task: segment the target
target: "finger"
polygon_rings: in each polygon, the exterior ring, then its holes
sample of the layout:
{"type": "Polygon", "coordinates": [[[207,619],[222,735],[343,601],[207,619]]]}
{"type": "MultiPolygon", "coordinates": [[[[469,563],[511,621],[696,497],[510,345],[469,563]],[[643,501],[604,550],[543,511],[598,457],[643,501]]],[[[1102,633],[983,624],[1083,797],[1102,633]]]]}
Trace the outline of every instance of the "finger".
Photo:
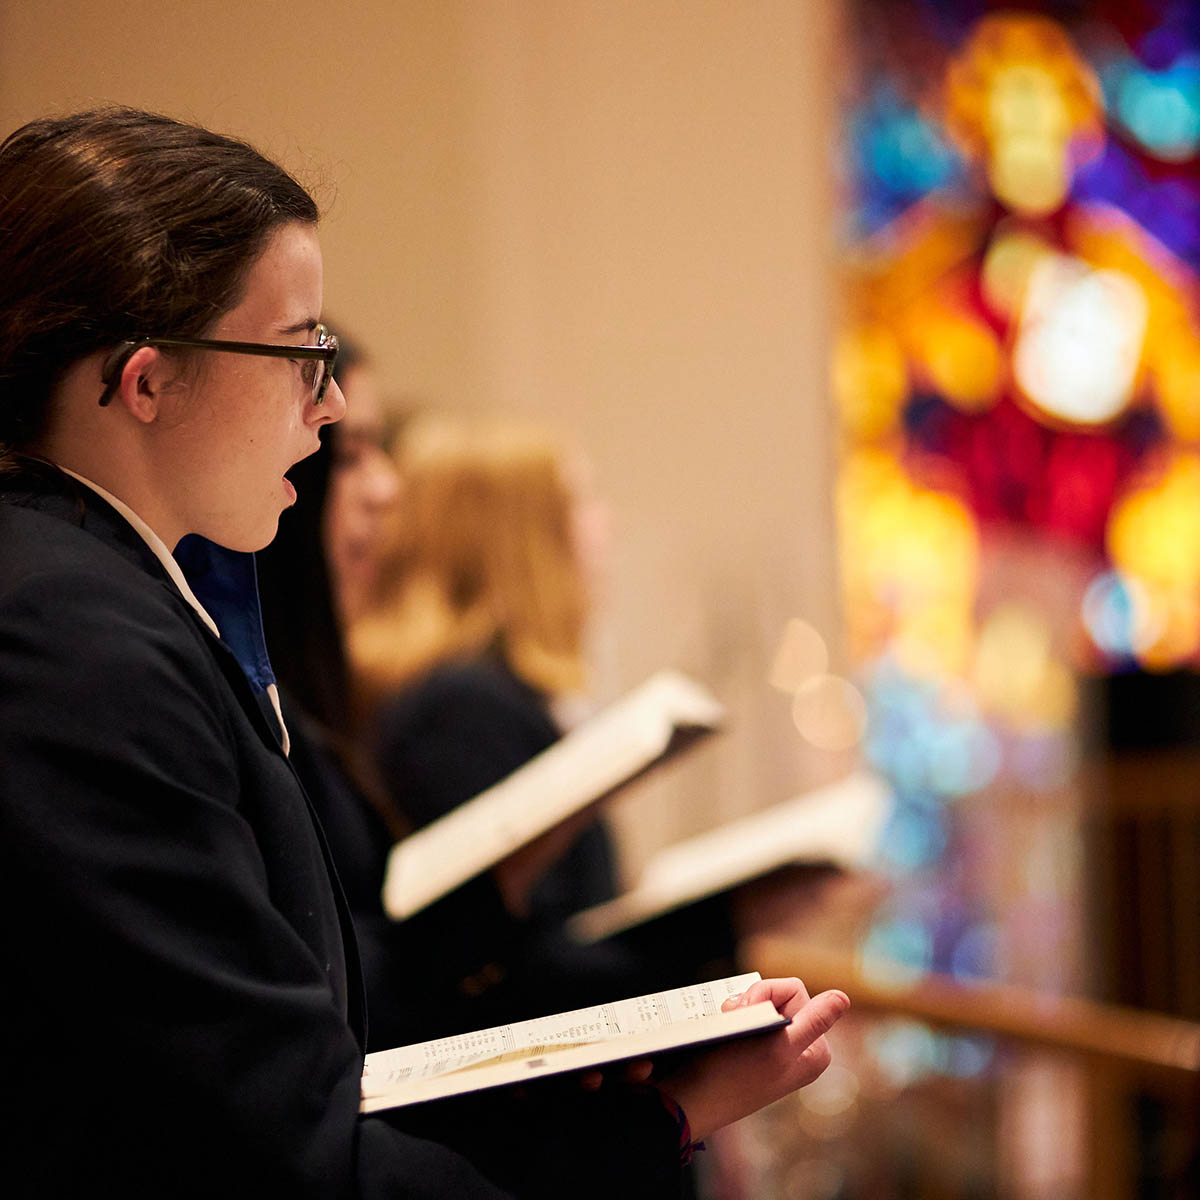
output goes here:
{"type": "Polygon", "coordinates": [[[582,1074],[579,1078],[580,1086],[586,1090],[591,1091],[596,1091],[600,1089],[603,1084],[604,1077],[602,1072],[598,1071],[589,1071],[582,1074]]]}
{"type": "Polygon", "coordinates": [[[637,1084],[647,1082],[653,1073],[653,1064],[651,1060],[641,1059],[627,1064],[625,1075],[627,1082],[637,1084]]]}
{"type": "Polygon", "coordinates": [[[831,990],[822,993],[803,1004],[797,1013],[793,1014],[791,1024],[786,1031],[788,1041],[793,1047],[803,1051],[814,1045],[831,1029],[837,1021],[850,1008],[850,999],[840,990],[831,990]]]}
{"type": "Polygon", "coordinates": [[[767,979],[755,982],[742,994],[739,1004],[741,1006],[767,1001],[771,1002],[784,1016],[793,1017],[810,998],[808,993],[801,980],[796,977],[767,979]]]}
{"type": "Polygon", "coordinates": [[[832,1060],[831,1050],[826,1039],[822,1036],[807,1047],[797,1058],[797,1065],[802,1073],[799,1082],[799,1086],[806,1086],[822,1074],[828,1067],[832,1060]]]}

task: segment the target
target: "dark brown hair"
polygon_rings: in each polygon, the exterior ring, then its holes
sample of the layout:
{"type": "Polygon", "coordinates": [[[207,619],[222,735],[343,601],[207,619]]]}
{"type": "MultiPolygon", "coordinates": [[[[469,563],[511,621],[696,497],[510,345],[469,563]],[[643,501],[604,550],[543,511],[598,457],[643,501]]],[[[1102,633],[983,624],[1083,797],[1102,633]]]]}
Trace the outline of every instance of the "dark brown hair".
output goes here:
{"type": "Polygon", "coordinates": [[[49,401],[62,371],[81,358],[136,335],[198,336],[238,302],[246,273],[276,228],[289,221],[315,222],[319,214],[314,200],[288,173],[243,142],[159,115],[128,108],[112,107],[28,123],[0,143],[0,449],[26,447],[45,429],[49,401]]]}

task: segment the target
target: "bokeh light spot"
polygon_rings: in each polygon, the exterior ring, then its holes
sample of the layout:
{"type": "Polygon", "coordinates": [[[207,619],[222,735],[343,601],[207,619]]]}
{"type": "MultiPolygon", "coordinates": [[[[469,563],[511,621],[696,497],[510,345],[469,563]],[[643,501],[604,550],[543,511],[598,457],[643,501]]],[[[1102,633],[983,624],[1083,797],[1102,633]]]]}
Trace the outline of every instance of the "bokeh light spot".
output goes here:
{"type": "Polygon", "coordinates": [[[1182,162],[1192,157],[1200,146],[1200,67],[1194,59],[1184,59],[1162,72],[1149,71],[1130,61],[1120,73],[1114,89],[1117,116],[1137,141],[1154,156],[1165,161],[1182,162]]]}
{"type": "Polygon", "coordinates": [[[1077,706],[1077,690],[1072,673],[1054,657],[1050,630],[1044,618],[1026,605],[1010,602],[997,605],[987,616],[982,625],[977,643],[973,677],[981,705],[1016,729],[1064,729],[1073,721],[1077,706]]]}
{"type": "Polygon", "coordinates": [[[881,986],[891,988],[905,988],[914,985],[928,972],[932,964],[933,948],[932,931],[923,923],[915,919],[898,917],[880,921],[869,930],[860,948],[860,968],[865,978],[881,986]]]}
{"type": "Polygon", "coordinates": [[[869,1032],[865,1041],[880,1073],[892,1087],[902,1089],[913,1085],[936,1069],[938,1053],[937,1040],[929,1028],[916,1022],[903,1020],[893,1020],[882,1023],[869,1032]]]}
{"type": "Polygon", "coordinates": [[[999,929],[992,923],[982,923],[970,927],[960,936],[951,954],[950,969],[952,976],[961,981],[990,978],[998,975],[997,964],[999,959],[1000,941],[999,929]]]}
{"type": "Polygon", "coordinates": [[[823,1116],[835,1116],[845,1113],[856,1105],[860,1091],[859,1080],[853,1072],[844,1066],[835,1063],[829,1067],[811,1084],[800,1091],[800,1100],[804,1107],[823,1116]]]}
{"type": "Polygon", "coordinates": [[[995,1042],[985,1037],[958,1035],[941,1035],[937,1049],[937,1061],[941,1073],[956,1078],[964,1079],[976,1077],[986,1072],[995,1059],[995,1042]]]}
{"type": "Polygon", "coordinates": [[[984,297],[993,312],[1008,319],[1014,319],[1021,310],[1031,276],[1036,265],[1050,251],[1046,242],[1039,237],[1019,229],[1014,232],[1001,231],[993,239],[986,253],[982,269],[981,284],[984,297]]]}
{"type": "Polygon", "coordinates": [[[1000,346],[993,331],[977,319],[953,313],[937,313],[924,323],[921,340],[921,351],[933,388],[956,407],[968,412],[980,411],[989,407],[998,397],[1003,381],[1004,365],[1000,346]]]}
{"type": "Polygon", "coordinates": [[[1136,579],[1124,577],[1120,572],[1110,570],[1098,574],[1088,585],[1082,601],[1082,615],[1085,626],[1094,643],[1105,654],[1115,659],[1131,658],[1152,643],[1158,634],[1146,590],[1136,579]]]}
{"type": "Polygon", "coordinates": [[[1170,327],[1170,332],[1159,335],[1161,344],[1153,364],[1154,381],[1160,409],[1170,430],[1182,441],[1200,441],[1200,339],[1195,330],[1177,322],[1170,327]]]}
{"type": "Polygon", "coordinates": [[[944,818],[940,812],[911,805],[899,805],[893,812],[881,838],[880,855],[883,865],[907,874],[929,866],[938,860],[946,848],[947,840],[944,818]]]}
{"type": "Polygon", "coordinates": [[[784,633],[772,664],[769,681],[772,686],[787,693],[795,693],[812,678],[826,673],[829,659],[828,649],[823,636],[809,623],[797,617],[787,622],[784,633]]]}
{"type": "Polygon", "coordinates": [[[908,387],[907,370],[899,343],[894,334],[881,324],[861,326],[844,331],[839,335],[834,348],[832,378],[834,395],[843,423],[848,431],[867,440],[875,439],[897,429],[901,404],[908,387]]]}
{"type": "Polygon", "coordinates": [[[792,710],[795,726],[805,739],[822,750],[844,750],[856,745],[863,737],[867,724],[867,705],[861,693],[852,683],[838,676],[823,674],[808,679],[795,693],[792,710]]]}

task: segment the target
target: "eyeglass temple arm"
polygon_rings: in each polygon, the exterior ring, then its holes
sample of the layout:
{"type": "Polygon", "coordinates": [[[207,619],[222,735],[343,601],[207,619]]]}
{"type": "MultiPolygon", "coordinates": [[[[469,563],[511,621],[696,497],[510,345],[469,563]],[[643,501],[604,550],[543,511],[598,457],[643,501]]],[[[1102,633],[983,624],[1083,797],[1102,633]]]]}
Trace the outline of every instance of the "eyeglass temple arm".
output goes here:
{"type": "Polygon", "coordinates": [[[146,344],[145,340],[132,339],[120,343],[102,366],[101,380],[106,386],[98,401],[101,407],[107,406],[115,396],[120,382],[121,374],[128,360],[141,345],[146,344]]]}

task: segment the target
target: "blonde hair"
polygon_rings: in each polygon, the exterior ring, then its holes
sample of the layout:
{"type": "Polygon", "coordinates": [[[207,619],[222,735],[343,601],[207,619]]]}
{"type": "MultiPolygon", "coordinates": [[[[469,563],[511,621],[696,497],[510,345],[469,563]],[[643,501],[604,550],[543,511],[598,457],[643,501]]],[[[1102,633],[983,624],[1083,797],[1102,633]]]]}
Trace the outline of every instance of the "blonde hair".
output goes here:
{"type": "Polygon", "coordinates": [[[542,432],[510,425],[425,417],[410,423],[394,453],[401,479],[401,497],[383,553],[378,594],[349,634],[350,654],[367,707],[451,657],[479,654],[494,646],[519,678],[543,693],[560,694],[583,686],[582,640],[587,606],[585,584],[575,548],[573,491],[565,475],[560,449],[542,432]]]}

